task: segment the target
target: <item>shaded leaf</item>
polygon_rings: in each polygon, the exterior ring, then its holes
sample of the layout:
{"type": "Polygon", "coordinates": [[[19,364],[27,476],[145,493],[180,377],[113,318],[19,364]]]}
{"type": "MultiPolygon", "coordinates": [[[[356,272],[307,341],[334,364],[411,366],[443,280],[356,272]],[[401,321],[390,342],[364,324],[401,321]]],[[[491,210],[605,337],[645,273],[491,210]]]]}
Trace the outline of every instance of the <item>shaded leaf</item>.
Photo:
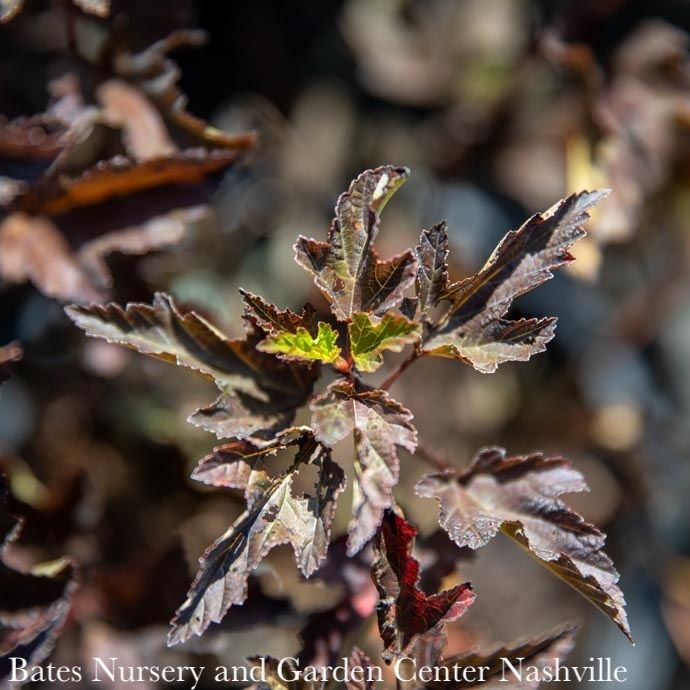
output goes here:
{"type": "Polygon", "coordinates": [[[562,494],[588,490],[584,478],[564,458],[546,458],[541,452],[525,456],[506,457],[505,449],[488,447],[480,450],[468,468],[459,474],[453,471],[426,475],[415,485],[418,496],[434,498],[439,502],[439,523],[458,546],[475,549],[485,545],[501,530],[534,555],[552,571],[606,614],[630,638],[623,594],[617,585],[619,576],[611,560],[603,551],[606,536],[594,526],[588,523],[558,498],[562,494]]]}
{"type": "Polygon", "coordinates": [[[80,265],[62,234],[50,219],[40,216],[34,216],[19,212],[10,215],[0,223],[0,276],[9,282],[18,283],[31,281],[45,294],[65,301],[92,302],[101,300],[104,295],[89,279],[84,267],[80,265]]]}
{"type": "Polygon", "coordinates": [[[298,657],[301,665],[317,665],[326,666],[335,664],[342,659],[342,652],[346,643],[367,617],[373,613],[377,597],[375,588],[371,578],[371,556],[365,549],[353,557],[348,556],[346,550],[347,535],[342,535],[331,541],[326,560],[313,577],[325,583],[342,587],[345,591],[340,600],[332,607],[323,611],[319,610],[310,615],[298,634],[302,644],[298,657]]]}
{"type": "MultiPolygon", "coordinates": [[[[534,674],[527,671],[528,667],[536,669],[541,677],[544,669],[555,666],[556,660],[562,662],[574,648],[577,626],[566,626],[536,638],[516,641],[505,645],[498,645],[490,650],[464,652],[444,660],[441,666],[450,669],[454,667],[469,668],[487,667],[483,676],[484,682],[464,682],[458,687],[467,688],[483,688],[487,690],[499,690],[503,688],[510,690],[534,690],[540,686],[540,681],[527,679],[534,674]],[[507,666],[504,660],[508,661],[517,669],[522,661],[524,671],[522,679],[517,679],[507,666]]],[[[440,690],[448,685],[445,682],[427,684],[428,690],[440,690]]]]}
{"type": "Polygon", "coordinates": [[[350,351],[356,366],[360,371],[370,373],[376,371],[383,362],[382,352],[386,350],[399,352],[407,345],[417,342],[421,336],[421,326],[403,316],[392,313],[388,313],[379,319],[363,312],[359,312],[352,315],[352,321],[348,326],[350,341],[350,351]]]}
{"type": "Polygon", "coordinates": [[[247,437],[269,435],[290,424],[296,409],[306,400],[318,372],[295,364],[289,364],[256,350],[256,345],[265,334],[257,328],[244,339],[229,340],[214,326],[195,312],[180,312],[169,295],[157,293],[153,305],[131,304],[124,309],[115,303],[82,307],[73,306],[66,309],[71,319],[89,335],[126,346],[153,357],[189,368],[216,383],[223,393],[212,406],[198,410],[190,417],[190,421],[222,437],[247,437]]]}
{"type": "Polygon", "coordinates": [[[0,23],[6,23],[15,17],[22,9],[24,4],[24,0],[0,0],[0,23]]]}
{"type": "Polygon", "coordinates": [[[102,161],[74,176],[63,174],[43,178],[19,193],[10,204],[9,210],[19,210],[50,215],[60,215],[76,208],[100,203],[111,198],[130,195],[140,191],[164,185],[198,183],[208,175],[226,168],[237,160],[239,153],[233,150],[196,148],[180,151],[171,156],[150,159],[140,163],[125,156],[118,156],[102,161]]]}
{"type": "Polygon", "coordinates": [[[112,287],[112,276],[105,262],[106,257],[115,252],[133,256],[143,255],[179,244],[193,226],[208,217],[207,207],[197,206],[192,208],[174,210],[167,214],[154,217],[138,226],[126,228],[103,234],[81,246],[77,254],[78,260],[98,287],[107,288],[112,287]]]}
{"type": "Polygon", "coordinates": [[[587,210],[602,199],[608,191],[596,191],[574,194],[559,202],[544,213],[534,215],[517,230],[509,232],[499,244],[483,268],[476,274],[450,286],[443,296],[451,302],[450,310],[434,324],[424,345],[424,351],[430,354],[462,359],[483,373],[491,373],[504,361],[526,361],[534,354],[544,351],[546,343],[554,336],[555,318],[512,321],[504,319],[514,299],[553,277],[552,271],[568,263],[572,258],[568,251],[572,244],[586,234],[581,226],[588,218],[587,210]]]}
{"type": "Polygon", "coordinates": [[[279,310],[275,305],[248,291],[240,288],[240,292],[244,303],[245,317],[253,320],[267,333],[273,335],[286,331],[293,333],[300,327],[305,328],[314,334],[316,326],[313,307],[307,305],[300,315],[288,310],[279,310]]]}
{"type": "Polygon", "coordinates": [[[370,680],[369,669],[373,669],[373,665],[369,657],[358,647],[354,647],[349,658],[349,664],[351,669],[362,669],[362,681],[355,677],[349,678],[345,683],[347,690],[373,690],[376,686],[374,682],[370,680]]]}
{"type": "Polygon", "coordinates": [[[109,232],[83,244],[75,254],[59,229],[48,217],[30,215],[20,212],[11,214],[0,223],[0,277],[15,284],[30,281],[45,294],[65,302],[70,301],[85,304],[102,301],[107,295],[106,290],[112,286],[112,277],[105,261],[106,257],[115,252],[131,255],[141,255],[179,243],[192,227],[207,216],[203,206],[173,211],[165,215],[155,217],[141,225],[109,232]]]}
{"type": "Polygon", "coordinates": [[[255,657],[247,658],[252,665],[262,667],[264,671],[262,680],[249,686],[247,690],[324,690],[326,683],[320,680],[305,680],[300,672],[299,666],[290,658],[281,660],[274,657],[255,657]],[[279,671],[279,664],[283,662],[281,675],[279,671]]]}
{"type": "Polygon", "coordinates": [[[188,598],[175,614],[167,643],[173,645],[200,634],[213,622],[220,622],[230,606],[244,603],[247,595],[247,578],[269,551],[281,544],[288,543],[292,545],[298,567],[307,578],[317,569],[327,550],[337,497],[344,489],[345,477],[341,468],[332,461],[329,449],[316,442],[310,429],[300,429],[298,434],[287,430],[288,445],[298,444],[298,452],[291,467],[279,477],[271,477],[258,465],[253,468],[246,482],[245,494],[247,509],[236,521],[206,552],[200,562],[200,569],[188,593],[188,598]],[[313,495],[296,497],[292,492],[292,483],[302,464],[314,464],[320,471],[313,495]]]}
{"type": "Polygon", "coordinates": [[[444,221],[427,230],[422,231],[419,244],[415,249],[418,266],[416,280],[417,306],[421,315],[425,315],[431,309],[438,305],[440,298],[446,291],[448,287],[448,268],[447,264],[448,244],[447,223],[444,221]]]}
{"type": "Polygon", "coordinates": [[[251,149],[256,144],[257,134],[252,132],[231,133],[220,130],[210,125],[202,119],[193,115],[186,110],[188,98],[178,88],[180,71],[175,62],[169,58],[169,53],[182,47],[203,45],[206,41],[205,31],[183,29],[174,31],[167,36],[139,52],[133,52],[123,45],[111,69],[121,77],[135,83],[154,103],[170,126],[183,132],[195,143],[212,148],[220,147],[240,151],[251,149]]]}
{"type": "Polygon", "coordinates": [[[378,232],[379,214],[389,199],[407,178],[409,171],[405,168],[383,166],[372,170],[365,171],[351,183],[349,190],[341,195],[337,203],[327,242],[322,242],[300,236],[295,244],[296,262],[313,275],[316,284],[330,302],[332,311],[339,320],[347,320],[354,312],[365,311],[380,314],[401,304],[406,288],[414,282],[415,260],[412,252],[408,251],[386,261],[379,260],[373,247],[378,232]]]}
{"type": "Polygon", "coordinates": [[[330,446],[354,434],[355,453],[354,466],[355,474],[353,490],[353,517],[348,527],[348,554],[353,555],[359,551],[374,534],[380,523],[385,509],[394,505],[392,489],[398,482],[399,470],[398,445],[414,453],[417,441],[417,432],[411,422],[412,418],[410,411],[383,391],[340,380],[330,385],[324,393],[313,401],[311,405],[313,427],[319,440],[330,446]]]}
{"type": "Polygon", "coordinates": [[[23,357],[23,350],[21,346],[18,342],[12,342],[8,344],[0,347],[0,384],[9,377],[8,364],[18,361],[23,357]]]}
{"type": "Polygon", "coordinates": [[[0,114],[0,153],[3,157],[44,161],[51,161],[57,156],[66,144],[67,139],[66,135],[68,128],[59,118],[48,115],[38,115],[30,117],[23,117],[8,121],[0,114]]]}
{"type": "Polygon", "coordinates": [[[12,657],[25,659],[29,665],[41,663],[50,653],[70,610],[70,600],[76,585],[74,570],[68,559],[44,565],[41,573],[37,567],[34,572],[20,572],[4,564],[5,551],[19,536],[23,522],[8,511],[8,489],[6,479],[0,475],[0,582],[0,686],[8,687],[12,657]]]}
{"type": "Polygon", "coordinates": [[[419,563],[412,555],[412,548],[417,529],[403,518],[388,510],[384,517],[375,545],[375,559],[372,569],[372,576],[379,593],[379,603],[377,609],[379,631],[384,643],[383,659],[390,664],[396,657],[408,655],[415,659],[419,649],[424,648],[425,663],[433,664],[437,661],[446,643],[445,624],[460,617],[473,602],[475,596],[469,583],[461,584],[439,593],[428,595],[419,589],[419,563]]]}

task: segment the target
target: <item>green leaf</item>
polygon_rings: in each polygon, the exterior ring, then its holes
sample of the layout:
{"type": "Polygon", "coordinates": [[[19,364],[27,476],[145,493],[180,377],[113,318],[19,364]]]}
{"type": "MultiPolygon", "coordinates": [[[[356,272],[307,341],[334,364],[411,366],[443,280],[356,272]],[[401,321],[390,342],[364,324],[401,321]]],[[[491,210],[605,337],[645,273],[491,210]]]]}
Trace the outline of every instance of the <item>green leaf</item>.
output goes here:
{"type": "Polygon", "coordinates": [[[601,190],[574,194],[560,201],[544,213],[534,215],[518,229],[507,234],[478,273],[450,286],[440,297],[451,301],[450,309],[430,327],[424,346],[425,353],[459,359],[468,363],[482,373],[492,373],[500,363],[508,361],[526,361],[533,355],[543,351],[555,332],[555,318],[509,320],[504,318],[515,299],[553,277],[552,271],[570,262],[572,258],[568,249],[585,234],[582,224],[589,218],[587,210],[602,199],[609,192],[601,190]]]}
{"type": "Polygon", "coordinates": [[[348,191],[340,195],[326,243],[300,236],[295,244],[296,262],[313,275],[316,284],[330,303],[332,311],[339,320],[348,320],[354,312],[365,311],[379,315],[399,305],[403,299],[405,290],[413,283],[416,271],[416,261],[412,252],[408,251],[386,261],[379,260],[373,246],[378,233],[379,214],[389,199],[404,182],[409,174],[408,169],[388,166],[366,171],[352,182],[348,191]]]}
{"type": "Polygon", "coordinates": [[[313,401],[310,407],[312,414],[312,424],[318,440],[330,446],[353,435],[355,446],[355,482],[353,488],[353,516],[348,527],[348,554],[353,555],[359,551],[374,534],[381,522],[385,509],[394,505],[393,488],[399,479],[399,460],[397,447],[402,447],[411,452],[416,451],[417,433],[411,422],[412,416],[410,411],[382,390],[372,389],[350,381],[338,380],[331,384],[324,393],[313,401]]]}
{"type": "Polygon", "coordinates": [[[320,361],[326,363],[334,363],[339,359],[341,351],[337,344],[338,334],[330,325],[319,321],[317,333],[315,337],[305,328],[299,326],[294,333],[288,332],[283,332],[276,335],[270,336],[257,345],[258,349],[264,352],[283,355],[290,359],[320,361]]]}
{"type": "Polygon", "coordinates": [[[353,314],[349,327],[350,350],[356,366],[360,371],[370,373],[376,371],[383,362],[382,352],[386,350],[400,352],[404,346],[417,342],[421,336],[421,325],[402,316],[392,313],[385,314],[380,320],[365,313],[360,312],[353,314]]]}
{"type": "Polygon", "coordinates": [[[318,361],[330,364],[335,363],[340,357],[341,351],[337,344],[338,334],[330,325],[324,322],[315,322],[313,306],[307,304],[300,315],[288,310],[280,310],[272,304],[260,297],[244,290],[240,290],[245,303],[245,318],[254,319],[269,335],[256,346],[260,351],[277,355],[285,360],[318,361]]]}

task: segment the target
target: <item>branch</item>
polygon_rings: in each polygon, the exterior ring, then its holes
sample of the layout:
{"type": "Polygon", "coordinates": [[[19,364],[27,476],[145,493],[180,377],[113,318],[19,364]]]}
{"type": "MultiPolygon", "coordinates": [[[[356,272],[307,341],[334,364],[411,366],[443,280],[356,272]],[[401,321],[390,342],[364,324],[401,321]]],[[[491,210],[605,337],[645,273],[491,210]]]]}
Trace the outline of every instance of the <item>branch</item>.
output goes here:
{"type": "Polygon", "coordinates": [[[417,447],[414,455],[418,457],[439,471],[446,471],[454,468],[448,461],[447,461],[443,455],[434,449],[420,442],[417,447]]]}
{"type": "Polygon", "coordinates": [[[411,353],[409,357],[400,364],[385,380],[379,387],[384,390],[388,390],[390,387],[407,368],[421,356],[421,353],[416,350],[411,353]]]}

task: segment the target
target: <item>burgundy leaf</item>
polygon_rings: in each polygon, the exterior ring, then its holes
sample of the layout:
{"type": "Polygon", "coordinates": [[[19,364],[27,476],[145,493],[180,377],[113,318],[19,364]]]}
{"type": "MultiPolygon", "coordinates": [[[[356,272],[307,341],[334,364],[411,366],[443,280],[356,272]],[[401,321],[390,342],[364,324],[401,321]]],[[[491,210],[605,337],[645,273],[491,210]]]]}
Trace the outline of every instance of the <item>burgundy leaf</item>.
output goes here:
{"type": "Polygon", "coordinates": [[[417,441],[417,433],[411,422],[412,413],[382,390],[372,389],[347,381],[340,380],[331,384],[324,394],[314,400],[311,405],[312,423],[319,440],[330,446],[354,434],[355,448],[353,502],[353,517],[348,528],[349,535],[348,552],[352,555],[358,552],[374,534],[380,523],[384,510],[394,504],[392,489],[398,482],[399,470],[398,445],[414,453],[417,441]]]}
{"type": "Polygon", "coordinates": [[[130,304],[124,309],[115,303],[85,307],[68,307],[66,311],[73,321],[89,335],[126,346],[153,357],[189,368],[216,383],[223,393],[212,406],[198,410],[190,418],[191,422],[215,433],[220,437],[262,437],[289,426],[297,406],[303,404],[319,371],[293,363],[287,364],[257,350],[256,345],[265,335],[258,328],[242,340],[230,340],[214,326],[195,312],[181,312],[169,296],[158,292],[152,306],[144,304],[130,304]]]}
{"type": "Polygon", "coordinates": [[[259,464],[254,465],[246,481],[245,494],[247,509],[226,532],[203,555],[199,571],[182,606],[176,612],[168,638],[168,644],[173,645],[203,633],[212,622],[220,622],[230,606],[244,603],[247,595],[247,578],[267,554],[278,545],[288,543],[292,545],[297,563],[306,578],[316,570],[326,554],[337,498],[345,486],[345,477],[341,468],[332,461],[329,449],[316,442],[310,430],[303,428],[285,432],[287,443],[298,445],[298,452],[291,467],[281,475],[273,477],[259,464]],[[319,476],[312,496],[295,496],[292,491],[292,483],[301,466],[313,463],[318,469],[319,476]]]}
{"type": "Polygon", "coordinates": [[[373,247],[378,231],[379,214],[389,199],[407,178],[409,171],[405,168],[383,166],[363,173],[352,182],[348,191],[340,195],[326,243],[300,236],[295,244],[296,262],[313,275],[316,284],[330,302],[332,311],[339,320],[347,320],[356,312],[365,311],[380,314],[399,305],[404,297],[404,292],[414,281],[416,262],[413,253],[408,251],[387,261],[379,260],[373,247]]]}
{"type": "Polygon", "coordinates": [[[450,309],[432,326],[423,350],[430,354],[464,360],[482,373],[491,373],[503,362],[515,360],[526,361],[534,354],[543,351],[554,334],[555,318],[512,321],[504,319],[514,299],[554,277],[552,271],[570,262],[572,258],[568,251],[572,244],[585,235],[582,225],[588,218],[587,210],[607,195],[607,190],[570,195],[542,214],[536,214],[518,229],[510,232],[504,237],[484,266],[478,273],[450,286],[442,296],[451,302],[450,309]]]}
{"type": "Polygon", "coordinates": [[[371,572],[379,593],[378,618],[379,628],[384,644],[383,658],[389,663],[396,657],[402,655],[416,656],[422,648],[426,659],[433,663],[437,660],[446,644],[445,624],[461,616],[473,602],[475,596],[469,583],[461,584],[439,593],[428,595],[419,589],[419,563],[412,555],[412,548],[417,529],[403,518],[387,510],[375,546],[376,559],[371,572]],[[412,642],[416,651],[411,654],[412,642]]]}
{"type": "Polygon", "coordinates": [[[558,498],[562,494],[588,490],[584,478],[562,457],[547,458],[539,452],[524,456],[507,457],[503,448],[483,448],[466,470],[460,473],[452,471],[426,475],[417,483],[416,491],[419,496],[436,498],[439,503],[439,523],[458,546],[476,549],[485,545],[501,530],[528,550],[548,568],[606,614],[630,639],[630,633],[623,594],[617,584],[619,576],[611,560],[604,552],[605,535],[594,526],[588,523],[558,498]]]}

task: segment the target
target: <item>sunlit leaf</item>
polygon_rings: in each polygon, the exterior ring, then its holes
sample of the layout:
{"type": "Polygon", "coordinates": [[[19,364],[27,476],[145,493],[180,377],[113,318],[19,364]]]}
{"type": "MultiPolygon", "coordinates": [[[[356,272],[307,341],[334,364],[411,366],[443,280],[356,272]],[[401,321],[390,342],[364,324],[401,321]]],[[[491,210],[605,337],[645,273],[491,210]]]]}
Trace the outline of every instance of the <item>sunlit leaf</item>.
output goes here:
{"type": "Polygon", "coordinates": [[[100,117],[112,126],[122,128],[125,149],[135,160],[142,161],[174,155],[177,149],[166,127],[162,116],[141,90],[120,79],[109,79],[98,87],[96,94],[101,107],[100,117]]]}
{"type": "Polygon", "coordinates": [[[206,552],[200,562],[200,569],[188,593],[188,598],[176,613],[168,638],[169,645],[176,644],[201,633],[213,622],[220,622],[231,605],[242,604],[247,597],[247,577],[274,547],[288,542],[292,545],[298,567],[307,578],[316,570],[326,554],[337,497],[345,487],[345,477],[340,467],[331,460],[330,451],[315,440],[310,430],[303,430],[296,436],[290,430],[288,443],[298,445],[298,452],[291,467],[281,475],[273,477],[258,463],[254,465],[246,480],[245,496],[247,503],[246,510],[227,531],[206,552]],[[313,494],[309,496],[295,496],[292,491],[292,483],[301,466],[309,464],[317,466],[319,474],[313,494]]]}
{"type": "Polygon", "coordinates": [[[223,393],[212,406],[198,410],[189,420],[222,437],[251,437],[273,433],[291,423],[296,408],[304,402],[318,373],[296,364],[283,362],[255,348],[265,334],[257,328],[244,339],[229,339],[196,312],[179,312],[171,297],[158,292],[152,305],[130,304],[124,309],[115,303],[85,307],[68,307],[66,311],[73,321],[89,335],[126,346],[153,357],[189,368],[215,382],[223,393]]]}
{"type": "Polygon", "coordinates": [[[0,0],[0,23],[4,23],[8,22],[16,16],[22,9],[24,4],[24,0],[0,0]]]}
{"type": "Polygon", "coordinates": [[[417,443],[417,433],[411,422],[412,413],[382,390],[371,389],[348,381],[337,381],[311,403],[312,423],[318,439],[330,446],[354,435],[355,454],[354,467],[355,473],[353,491],[353,517],[349,525],[348,553],[352,555],[358,552],[374,534],[380,523],[385,509],[394,505],[392,489],[398,482],[399,470],[398,445],[413,453],[417,443]]]}
{"type": "Polygon", "coordinates": [[[588,523],[558,498],[562,494],[585,491],[587,487],[583,477],[564,458],[548,458],[539,453],[524,456],[506,457],[506,451],[500,448],[483,448],[467,469],[460,473],[451,471],[426,475],[415,485],[418,496],[434,498],[439,502],[439,523],[458,546],[475,549],[484,546],[500,531],[514,539],[548,568],[605,613],[630,639],[630,633],[623,594],[617,584],[619,577],[610,558],[604,553],[605,535],[594,526],[588,523]]]}
{"type": "Polygon", "coordinates": [[[368,373],[376,371],[383,362],[382,352],[386,350],[399,352],[407,345],[417,342],[421,336],[421,326],[401,315],[388,313],[379,319],[361,311],[352,315],[352,322],[348,325],[350,340],[350,350],[356,366],[360,371],[368,373]]]}
{"type": "MultiPolygon", "coordinates": [[[[100,17],[107,17],[110,11],[110,0],[73,0],[74,4],[88,14],[96,15],[100,17]]],[[[0,0],[0,23],[4,23],[8,22],[16,16],[24,8],[24,0],[0,0]]]]}
{"type": "Polygon", "coordinates": [[[341,351],[337,344],[338,334],[331,326],[323,322],[319,322],[317,333],[313,334],[303,327],[298,327],[294,333],[285,332],[268,337],[258,345],[258,349],[264,352],[281,355],[288,359],[320,361],[326,363],[332,363],[338,360],[341,351]]]}
{"type": "Polygon", "coordinates": [[[300,315],[288,310],[280,310],[272,304],[260,297],[244,290],[240,290],[245,304],[245,315],[255,320],[268,335],[257,347],[261,351],[277,355],[286,360],[319,361],[326,363],[335,363],[340,357],[341,351],[337,344],[338,334],[328,323],[316,321],[313,308],[308,304],[300,315]]]}
{"type": "Polygon", "coordinates": [[[208,175],[226,168],[237,160],[239,154],[235,150],[198,148],[181,151],[166,157],[150,159],[140,163],[124,156],[104,160],[74,176],[63,174],[42,178],[21,192],[12,201],[8,209],[57,216],[79,207],[94,205],[115,197],[128,196],[140,191],[171,184],[199,183],[208,175]]]}
{"type": "Polygon", "coordinates": [[[259,446],[247,440],[234,440],[229,443],[214,448],[212,453],[206,456],[199,461],[191,476],[194,479],[210,485],[229,488],[246,489],[252,472],[257,463],[284,450],[310,433],[309,427],[294,427],[283,431],[269,441],[259,446]]]}
{"type": "Polygon", "coordinates": [[[73,0],[74,4],[76,5],[86,12],[101,17],[107,17],[110,11],[111,0],[73,0]]]}
{"type": "Polygon", "coordinates": [[[429,310],[437,306],[441,297],[446,291],[448,287],[448,268],[447,264],[448,244],[447,223],[444,221],[427,230],[422,231],[419,244],[415,249],[418,266],[416,280],[417,306],[421,315],[425,315],[429,310]]]}
{"type": "Polygon", "coordinates": [[[555,318],[511,320],[504,319],[514,299],[553,277],[552,271],[568,263],[572,258],[568,251],[572,244],[585,235],[582,225],[588,218],[587,210],[603,198],[608,191],[594,191],[571,195],[544,213],[534,215],[517,230],[509,232],[499,244],[485,265],[478,273],[450,286],[442,296],[450,302],[450,309],[434,324],[424,345],[424,351],[430,354],[461,359],[483,373],[491,373],[503,362],[514,360],[525,361],[535,354],[544,351],[546,344],[554,336],[555,318]]]}
{"type": "Polygon", "coordinates": [[[380,314],[401,304],[406,289],[414,280],[416,265],[413,253],[408,251],[386,261],[379,260],[373,247],[378,232],[379,214],[389,199],[406,179],[409,173],[408,169],[385,166],[363,173],[351,183],[349,190],[339,197],[326,243],[300,236],[295,244],[296,262],[313,275],[315,282],[331,304],[331,309],[338,319],[347,320],[355,312],[363,311],[380,314]]]}

